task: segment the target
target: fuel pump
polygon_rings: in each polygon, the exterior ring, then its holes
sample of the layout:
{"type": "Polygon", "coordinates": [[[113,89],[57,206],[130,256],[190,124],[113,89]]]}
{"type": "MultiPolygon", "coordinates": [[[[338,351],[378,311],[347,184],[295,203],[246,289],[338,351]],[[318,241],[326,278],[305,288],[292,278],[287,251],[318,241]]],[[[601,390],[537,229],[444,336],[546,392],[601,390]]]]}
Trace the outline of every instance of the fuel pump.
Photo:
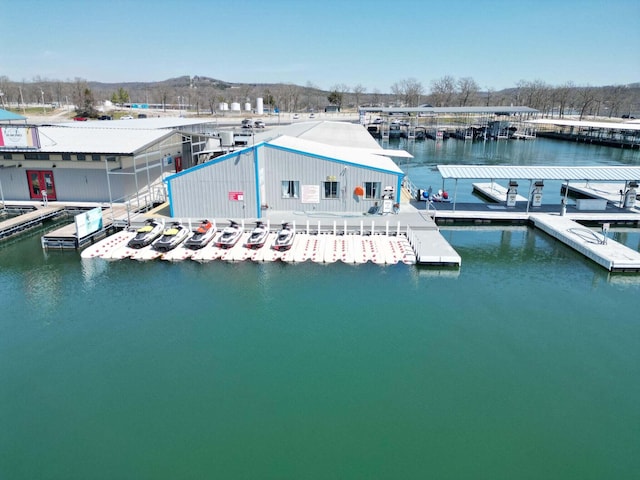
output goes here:
{"type": "Polygon", "coordinates": [[[517,182],[513,180],[509,182],[509,187],[507,193],[507,201],[506,203],[507,207],[516,207],[517,191],[518,184],[517,182]]]}
{"type": "Polygon", "coordinates": [[[544,187],[543,181],[536,181],[534,184],[534,188],[532,192],[531,205],[533,207],[540,207],[542,203],[542,195],[543,185],[544,187]]]}
{"type": "Polygon", "coordinates": [[[623,207],[628,209],[635,207],[636,201],[638,183],[633,181],[628,183],[628,187],[625,193],[624,198],[624,202],[623,207]]]}

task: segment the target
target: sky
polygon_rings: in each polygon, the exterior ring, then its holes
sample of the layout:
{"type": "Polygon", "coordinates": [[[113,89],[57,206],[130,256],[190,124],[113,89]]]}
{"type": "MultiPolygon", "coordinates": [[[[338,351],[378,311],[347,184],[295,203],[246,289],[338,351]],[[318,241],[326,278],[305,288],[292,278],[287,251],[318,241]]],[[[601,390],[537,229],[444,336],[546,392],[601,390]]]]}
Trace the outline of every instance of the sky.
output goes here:
{"type": "Polygon", "coordinates": [[[328,91],[336,85],[361,86],[366,92],[390,93],[392,85],[407,80],[418,80],[428,92],[431,83],[446,76],[473,78],[482,90],[514,87],[520,81],[542,81],[554,87],[570,82],[580,86],[618,85],[640,82],[640,0],[492,0],[385,0],[224,0],[109,0],[0,0],[2,39],[0,43],[0,75],[16,81],[83,79],[104,82],[149,82],[184,76],[205,76],[229,82],[309,84],[328,91]]]}

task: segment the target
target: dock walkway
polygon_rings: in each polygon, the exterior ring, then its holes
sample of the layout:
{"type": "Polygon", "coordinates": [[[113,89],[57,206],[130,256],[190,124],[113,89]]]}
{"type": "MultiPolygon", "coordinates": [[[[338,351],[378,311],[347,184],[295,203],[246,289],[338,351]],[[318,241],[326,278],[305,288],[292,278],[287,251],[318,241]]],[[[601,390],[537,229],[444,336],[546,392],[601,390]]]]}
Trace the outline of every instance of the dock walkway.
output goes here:
{"type": "MultiPolygon", "coordinates": [[[[504,203],[506,200],[508,189],[502,185],[494,182],[489,183],[473,183],[472,186],[474,191],[487,198],[497,203],[504,203]]],[[[517,193],[516,198],[516,202],[527,202],[528,199],[517,193]]]]}
{"type": "Polygon", "coordinates": [[[15,217],[0,222],[0,239],[8,238],[21,232],[35,227],[41,225],[44,221],[55,217],[63,213],[66,207],[58,205],[56,206],[34,206],[33,210],[15,217]]]}
{"type": "Polygon", "coordinates": [[[565,244],[612,272],[640,272],[640,252],[631,249],[613,240],[609,239],[604,235],[587,228],[565,216],[544,214],[535,214],[530,216],[534,225],[549,235],[565,244]]]}

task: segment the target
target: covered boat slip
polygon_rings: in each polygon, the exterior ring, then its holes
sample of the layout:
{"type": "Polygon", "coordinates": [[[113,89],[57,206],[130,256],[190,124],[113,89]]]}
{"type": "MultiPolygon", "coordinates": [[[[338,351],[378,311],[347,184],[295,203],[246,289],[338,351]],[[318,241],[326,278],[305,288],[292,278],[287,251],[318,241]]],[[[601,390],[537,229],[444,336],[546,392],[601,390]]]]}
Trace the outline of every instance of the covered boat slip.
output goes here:
{"type": "MultiPolygon", "coordinates": [[[[479,165],[438,165],[437,168],[443,179],[451,179],[455,181],[455,186],[453,194],[453,211],[456,211],[457,184],[460,179],[474,180],[489,179],[493,185],[494,180],[502,180],[518,186],[518,181],[528,182],[528,190],[526,212],[529,212],[536,188],[540,188],[540,194],[546,180],[556,180],[565,181],[568,186],[573,182],[593,184],[599,182],[621,182],[629,193],[637,186],[640,176],[640,167],[626,166],[563,167],[555,166],[501,166],[479,165]]],[[[566,190],[564,201],[566,206],[566,190]]]]}
{"type": "MultiPolygon", "coordinates": [[[[457,207],[455,190],[452,204],[439,204],[431,214],[441,222],[448,223],[459,221],[478,223],[507,222],[524,224],[529,223],[579,252],[610,271],[640,271],[640,253],[616,242],[578,223],[601,225],[608,230],[609,223],[617,225],[640,226],[640,211],[635,207],[640,167],[613,166],[607,167],[544,167],[439,165],[438,169],[444,179],[454,179],[456,183],[460,179],[491,179],[491,183],[473,184],[484,190],[495,188],[494,180],[508,181],[510,185],[517,185],[517,181],[528,181],[529,187],[527,198],[514,200],[510,206],[507,190],[504,186],[495,199],[496,203],[466,203],[457,207]],[[561,204],[536,204],[534,212],[530,212],[535,200],[536,186],[542,188],[544,180],[560,180],[565,182],[561,204]],[[591,191],[600,190],[605,193],[598,198],[587,198],[583,206],[578,199],[575,206],[567,205],[567,195],[573,181],[584,191],[586,185],[591,191]],[[611,196],[611,185],[616,185],[617,193],[611,196]],[[598,184],[603,185],[601,189],[596,188],[598,184]]],[[[434,208],[427,203],[426,209],[434,208]]],[[[590,191],[589,196],[598,197],[590,191]]]]}

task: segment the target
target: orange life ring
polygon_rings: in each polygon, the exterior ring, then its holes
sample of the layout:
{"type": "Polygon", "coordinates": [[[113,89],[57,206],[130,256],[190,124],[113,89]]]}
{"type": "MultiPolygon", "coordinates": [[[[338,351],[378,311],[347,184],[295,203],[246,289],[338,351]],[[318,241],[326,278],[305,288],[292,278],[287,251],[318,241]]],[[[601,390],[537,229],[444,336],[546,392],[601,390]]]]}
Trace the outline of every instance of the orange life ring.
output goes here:
{"type": "Polygon", "coordinates": [[[362,196],[364,195],[364,191],[363,187],[359,186],[356,186],[354,190],[354,194],[357,196],[362,196]]]}

